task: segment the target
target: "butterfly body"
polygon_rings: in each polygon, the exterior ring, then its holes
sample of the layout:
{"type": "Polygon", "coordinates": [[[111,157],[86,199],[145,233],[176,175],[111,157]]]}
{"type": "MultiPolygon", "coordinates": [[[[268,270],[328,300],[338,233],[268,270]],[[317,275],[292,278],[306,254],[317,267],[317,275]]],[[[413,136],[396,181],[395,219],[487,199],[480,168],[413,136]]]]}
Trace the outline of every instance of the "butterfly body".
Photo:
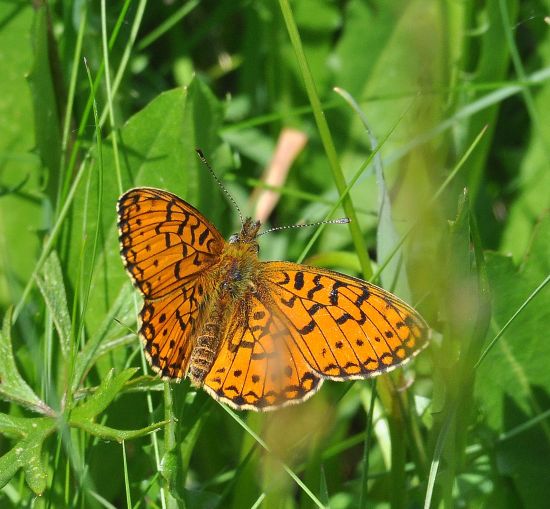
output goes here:
{"type": "Polygon", "coordinates": [[[260,223],[247,218],[241,231],[226,241],[199,211],[175,195],[154,188],[136,188],[122,195],[118,201],[119,233],[122,259],[131,278],[143,297],[140,334],[150,364],[164,379],[177,380],[189,377],[194,385],[201,386],[215,398],[237,409],[267,410],[306,400],[319,389],[324,379],[341,380],[368,378],[402,365],[426,346],[429,336],[428,326],[415,310],[388,292],[362,280],[324,269],[286,262],[263,262],[259,260],[257,237],[260,223]]]}
{"type": "Polygon", "coordinates": [[[204,325],[197,332],[196,342],[191,354],[188,375],[194,385],[199,387],[203,385],[206,376],[210,370],[219,351],[227,324],[239,302],[248,298],[248,294],[256,291],[256,281],[260,272],[260,264],[257,254],[259,249],[256,237],[260,224],[248,218],[240,234],[233,235],[220,254],[219,259],[210,269],[209,274],[204,279],[207,297],[203,305],[204,325]]]}

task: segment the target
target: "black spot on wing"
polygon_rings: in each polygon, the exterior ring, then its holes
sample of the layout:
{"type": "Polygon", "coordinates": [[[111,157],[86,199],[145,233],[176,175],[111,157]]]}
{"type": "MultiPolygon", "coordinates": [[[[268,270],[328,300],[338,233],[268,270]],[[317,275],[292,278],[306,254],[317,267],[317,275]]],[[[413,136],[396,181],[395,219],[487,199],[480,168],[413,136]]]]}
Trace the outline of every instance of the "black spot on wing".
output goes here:
{"type": "Polygon", "coordinates": [[[302,271],[298,271],[295,273],[294,280],[294,289],[299,290],[303,289],[304,283],[304,274],[302,271]]]}

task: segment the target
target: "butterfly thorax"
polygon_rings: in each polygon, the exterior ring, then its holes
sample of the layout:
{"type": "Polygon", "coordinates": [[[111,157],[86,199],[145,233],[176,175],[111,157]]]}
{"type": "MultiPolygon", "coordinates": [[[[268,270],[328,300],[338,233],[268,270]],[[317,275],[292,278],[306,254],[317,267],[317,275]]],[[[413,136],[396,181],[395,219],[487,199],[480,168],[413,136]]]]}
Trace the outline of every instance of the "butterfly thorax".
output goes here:
{"type": "Polygon", "coordinates": [[[218,354],[226,327],[236,307],[247,300],[247,293],[256,291],[256,281],[260,268],[260,263],[258,257],[258,245],[256,238],[260,223],[249,218],[245,222],[240,233],[232,236],[221,252],[216,266],[212,267],[211,278],[213,289],[209,301],[206,305],[204,322],[198,329],[195,343],[189,365],[189,376],[195,385],[202,385],[218,354]]]}

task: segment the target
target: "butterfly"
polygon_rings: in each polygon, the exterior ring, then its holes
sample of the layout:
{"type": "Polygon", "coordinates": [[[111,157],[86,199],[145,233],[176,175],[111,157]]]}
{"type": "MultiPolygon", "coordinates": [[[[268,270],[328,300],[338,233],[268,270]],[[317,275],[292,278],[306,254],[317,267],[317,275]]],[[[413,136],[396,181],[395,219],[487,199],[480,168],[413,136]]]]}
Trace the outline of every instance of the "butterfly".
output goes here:
{"type": "Polygon", "coordinates": [[[340,381],[368,378],[391,370],[405,363],[428,343],[428,325],[415,310],[392,294],[365,281],[326,269],[283,261],[260,261],[257,237],[261,223],[250,218],[244,221],[241,231],[226,241],[217,230],[197,209],[174,194],[158,189],[141,187],[130,190],[121,196],[117,203],[119,236],[122,260],[128,273],[144,299],[139,333],[151,368],[167,380],[190,378],[192,385],[204,388],[212,397],[236,409],[269,410],[305,400],[317,392],[325,379],[340,381]]]}

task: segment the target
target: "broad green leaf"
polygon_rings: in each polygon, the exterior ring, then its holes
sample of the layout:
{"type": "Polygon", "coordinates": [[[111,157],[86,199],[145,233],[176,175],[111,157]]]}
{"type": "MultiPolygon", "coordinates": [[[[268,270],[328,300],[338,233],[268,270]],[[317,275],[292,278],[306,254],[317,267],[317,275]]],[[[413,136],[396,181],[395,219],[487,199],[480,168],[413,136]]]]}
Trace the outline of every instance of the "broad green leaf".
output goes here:
{"type": "Polygon", "coordinates": [[[275,148],[275,144],[271,138],[267,136],[259,129],[250,128],[235,131],[231,130],[222,133],[223,139],[244,156],[256,162],[262,166],[268,166],[275,148]]]}
{"type": "MultiPolygon", "coordinates": [[[[104,318],[119,295],[122,286],[128,282],[120,257],[116,224],[116,202],[121,192],[138,185],[164,188],[191,201],[200,208],[204,192],[204,201],[213,211],[221,211],[221,201],[211,199],[214,184],[196,156],[195,149],[198,145],[208,154],[219,144],[215,136],[221,121],[221,111],[217,101],[205,86],[196,78],[188,87],[165,92],[157,97],[141,111],[132,117],[119,131],[119,142],[122,188],[118,186],[117,170],[111,142],[107,139],[103,144],[103,203],[97,204],[98,173],[101,169],[94,149],[89,176],[77,192],[71,218],[71,228],[66,240],[69,244],[68,258],[64,263],[68,267],[69,277],[82,296],[86,293],[91,269],[100,276],[91,278],[90,296],[86,317],[86,323],[91,335],[100,328],[104,318]],[[96,228],[100,228],[100,240],[95,267],[89,267],[89,252],[96,228]],[[97,224],[97,207],[100,211],[100,225],[97,224]]],[[[208,208],[204,212],[213,220],[208,208]]]]}
{"type": "Polygon", "coordinates": [[[376,233],[376,246],[377,260],[379,264],[387,264],[379,276],[383,287],[395,293],[405,300],[410,301],[411,296],[406,273],[403,269],[403,250],[401,246],[394,254],[393,252],[400,239],[393,222],[391,201],[384,173],[383,162],[379,150],[379,143],[372,131],[366,116],[355,99],[342,89],[339,94],[348,102],[362,122],[365,132],[365,136],[369,139],[371,152],[375,153],[373,163],[378,193],[378,223],[376,233]]]}
{"type": "Polygon", "coordinates": [[[0,86],[0,158],[1,162],[0,181],[0,282],[0,309],[5,310],[20,294],[22,287],[31,276],[36,259],[36,253],[40,244],[39,232],[44,226],[40,198],[42,172],[40,159],[33,151],[34,144],[33,105],[27,82],[25,78],[32,64],[32,46],[23,34],[28,34],[31,29],[34,13],[31,3],[22,3],[0,2],[0,18],[2,22],[0,32],[0,74],[2,78],[0,86]]]}
{"type": "MultiPolygon", "coordinates": [[[[380,173],[370,168],[356,184],[351,193],[354,203],[370,210],[374,215],[361,217],[364,228],[371,231],[379,228],[380,261],[395,243],[395,228],[398,238],[418,217],[424,205],[433,193],[432,182],[437,168],[445,167],[445,152],[438,149],[447,143],[446,135],[439,135],[407,152],[407,156],[396,159],[394,155],[404,146],[433,128],[443,121],[444,96],[422,92],[447,86],[448,74],[443,64],[457,49],[452,45],[443,43],[445,32],[444,18],[440,2],[422,0],[408,1],[396,0],[367,3],[358,0],[347,3],[343,32],[333,58],[334,65],[338,65],[337,85],[350,93],[360,105],[376,138],[380,140],[388,133],[392,133],[381,149],[385,185],[390,191],[391,209],[382,209],[382,223],[379,216],[380,173]]],[[[339,110],[336,115],[334,132],[342,139],[341,161],[347,175],[353,175],[362,164],[371,150],[371,144],[365,132],[364,122],[354,114],[345,119],[339,110]]],[[[404,258],[408,263],[410,287],[422,294],[433,291],[425,282],[425,276],[435,264],[438,232],[434,232],[428,217],[418,230],[420,237],[427,239],[421,247],[422,252],[412,255],[407,245],[404,258]]],[[[396,256],[390,269],[384,277],[384,285],[391,287],[400,261],[396,256]]],[[[325,247],[344,229],[325,229],[325,247]]],[[[397,279],[396,291],[407,299],[407,284],[397,279]]]]}
{"type": "Polygon", "coordinates": [[[37,278],[37,283],[48,308],[50,312],[58,334],[62,353],[64,358],[67,359],[69,354],[71,335],[71,320],[67,304],[62,268],[56,250],[52,252],[44,264],[41,273],[37,278]]]}
{"type": "MultiPolygon", "coordinates": [[[[507,400],[528,416],[532,417],[536,416],[538,398],[535,394],[536,389],[550,393],[550,373],[546,361],[550,356],[550,344],[547,340],[546,325],[550,317],[550,287],[546,286],[510,326],[494,346],[478,369],[477,392],[483,404],[483,411],[489,425],[496,430],[504,431],[504,405],[507,400]]],[[[549,256],[550,218],[548,215],[538,226],[532,242],[532,247],[524,265],[520,268],[515,266],[512,258],[494,253],[489,253],[487,267],[493,296],[494,308],[493,322],[489,336],[494,336],[550,271],[549,256]]]]}
{"type": "MultiPolygon", "coordinates": [[[[546,506],[550,495],[550,488],[548,481],[550,474],[550,466],[547,461],[550,454],[550,443],[548,429],[544,421],[542,425],[536,426],[507,440],[496,442],[494,453],[496,472],[501,479],[506,479],[508,483],[513,485],[516,496],[522,501],[514,506],[535,509],[546,506]]],[[[503,401],[503,424],[508,429],[521,425],[529,419],[529,415],[517,407],[514,401],[506,396],[503,401]]],[[[548,398],[545,404],[548,405],[548,398]]]]}
{"type": "MultiPolygon", "coordinates": [[[[308,64],[316,79],[316,86],[323,95],[331,86],[332,68],[326,64],[332,49],[332,41],[328,34],[336,34],[341,22],[341,12],[333,2],[318,2],[314,0],[304,0],[295,4],[294,15],[301,34],[302,41],[308,60],[308,64]],[[312,17],[311,12],[315,11],[316,15],[312,17]]],[[[296,68],[295,77],[296,82],[301,84],[301,77],[296,68]]],[[[296,63],[295,58],[288,59],[287,64],[294,67],[296,63]]]]}
{"type": "MultiPolygon", "coordinates": [[[[550,319],[550,288],[548,284],[528,305],[497,341],[477,370],[476,392],[479,400],[481,416],[488,426],[497,434],[510,432],[546,411],[550,403],[550,372],[547,367],[550,356],[550,344],[548,340],[547,325],[550,319]]],[[[494,314],[490,337],[495,335],[550,272],[550,216],[546,216],[536,228],[529,253],[521,267],[517,268],[511,258],[495,253],[487,256],[487,266],[494,302],[494,314]]],[[[496,441],[495,460],[499,475],[503,476],[512,481],[524,507],[543,507],[550,496],[550,486],[547,481],[550,476],[550,467],[547,458],[550,453],[550,433],[546,420],[512,437],[496,441]]]]}
{"type": "Polygon", "coordinates": [[[17,368],[12,348],[11,335],[11,308],[4,316],[2,331],[0,333],[0,359],[3,359],[0,363],[0,397],[6,400],[15,402],[37,413],[53,415],[53,411],[39,398],[21,376],[17,368]]]}
{"type": "Polygon", "coordinates": [[[343,31],[333,56],[334,61],[333,66],[337,67],[338,86],[347,89],[352,95],[362,99],[363,86],[382,57],[384,51],[393,35],[398,17],[403,11],[407,3],[402,0],[377,1],[375,7],[360,0],[352,0],[346,4],[343,31]],[[369,30],[364,29],[369,26],[369,30]]]}

